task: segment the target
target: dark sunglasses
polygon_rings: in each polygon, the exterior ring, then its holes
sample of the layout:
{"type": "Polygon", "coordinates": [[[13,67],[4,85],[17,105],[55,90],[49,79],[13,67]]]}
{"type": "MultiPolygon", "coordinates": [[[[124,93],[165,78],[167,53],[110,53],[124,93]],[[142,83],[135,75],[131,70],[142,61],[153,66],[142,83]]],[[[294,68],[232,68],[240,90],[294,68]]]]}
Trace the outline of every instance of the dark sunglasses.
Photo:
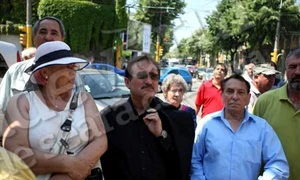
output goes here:
{"type": "Polygon", "coordinates": [[[149,75],[152,80],[159,80],[160,76],[161,75],[152,72],[148,73],[143,71],[143,72],[136,73],[138,74],[135,76],[139,79],[142,79],[143,80],[148,78],[149,75]]]}

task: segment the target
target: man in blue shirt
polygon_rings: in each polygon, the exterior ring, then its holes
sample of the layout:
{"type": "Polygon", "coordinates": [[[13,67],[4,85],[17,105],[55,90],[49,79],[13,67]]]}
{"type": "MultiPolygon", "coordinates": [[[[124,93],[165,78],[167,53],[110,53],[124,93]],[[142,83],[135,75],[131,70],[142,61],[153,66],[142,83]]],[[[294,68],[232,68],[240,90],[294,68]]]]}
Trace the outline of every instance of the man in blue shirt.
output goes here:
{"type": "Polygon", "coordinates": [[[222,99],[224,103],[224,107],[221,111],[208,115],[199,122],[196,131],[191,166],[191,180],[204,180],[208,179],[217,180],[252,180],[256,179],[281,180],[288,179],[289,175],[289,167],[283,150],[280,142],[276,134],[270,125],[263,119],[257,116],[250,114],[245,107],[249,102],[250,98],[250,85],[241,75],[233,75],[222,81],[221,85],[222,93],[222,99]],[[263,165],[263,174],[260,176],[261,165],[263,165]]]}

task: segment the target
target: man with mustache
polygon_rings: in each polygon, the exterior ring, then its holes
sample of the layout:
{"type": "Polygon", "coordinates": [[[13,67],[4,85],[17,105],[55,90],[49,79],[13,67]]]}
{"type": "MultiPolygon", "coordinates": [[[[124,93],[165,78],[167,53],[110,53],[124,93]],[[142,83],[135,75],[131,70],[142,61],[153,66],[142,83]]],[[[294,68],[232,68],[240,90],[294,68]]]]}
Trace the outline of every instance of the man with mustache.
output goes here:
{"type": "Polygon", "coordinates": [[[193,149],[191,173],[191,180],[204,180],[208,179],[213,180],[252,180],[256,179],[261,180],[286,180],[289,175],[289,167],[281,144],[275,132],[269,124],[263,119],[257,116],[250,114],[245,107],[249,103],[250,97],[250,84],[240,75],[233,75],[222,81],[221,85],[222,93],[222,99],[224,103],[224,108],[220,111],[205,116],[198,124],[193,149]],[[263,173],[260,174],[260,167],[263,167],[263,173]]]}
{"type": "Polygon", "coordinates": [[[250,87],[250,92],[251,96],[250,101],[248,105],[248,110],[251,111],[256,101],[261,94],[266,92],[272,88],[275,82],[275,75],[281,73],[278,71],[276,71],[274,67],[273,67],[269,64],[259,64],[261,65],[257,65],[254,67],[253,76],[253,80],[250,84],[251,88],[250,87]]]}
{"type": "Polygon", "coordinates": [[[202,84],[199,88],[196,96],[195,105],[196,115],[198,114],[201,109],[201,118],[202,118],[206,115],[220,110],[223,108],[223,104],[221,96],[221,91],[220,86],[221,88],[221,82],[227,74],[227,68],[225,64],[221,63],[217,63],[215,67],[214,66],[213,77],[212,79],[202,83],[202,84]]]}
{"type": "Polygon", "coordinates": [[[300,144],[299,138],[300,118],[300,55],[300,49],[296,49],[289,53],[286,59],[286,71],[287,83],[280,88],[265,93],[259,97],[253,109],[253,114],[257,115],[267,120],[275,130],[279,137],[283,146],[290,168],[290,180],[294,180],[299,179],[300,175],[300,163],[299,165],[300,158],[299,154],[300,144]]]}
{"type": "Polygon", "coordinates": [[[180,111],[175,107],[167,103],[162,102],[159,98],[155,97],[158,87],[160,75],[160,68],[151,56],[143,55],[130,60],[125,71],[125,83],[130,92],[130,96],[128,100],[122,101],[108,107],[101,112],[102,119],[104,122],[108,140],[108,149],[101,158],[102,167],[105,180],[143,180],[188,180],[189,176],[191,156],[194,134],[194,123],[191,113],[184,111],[180,111]]]}

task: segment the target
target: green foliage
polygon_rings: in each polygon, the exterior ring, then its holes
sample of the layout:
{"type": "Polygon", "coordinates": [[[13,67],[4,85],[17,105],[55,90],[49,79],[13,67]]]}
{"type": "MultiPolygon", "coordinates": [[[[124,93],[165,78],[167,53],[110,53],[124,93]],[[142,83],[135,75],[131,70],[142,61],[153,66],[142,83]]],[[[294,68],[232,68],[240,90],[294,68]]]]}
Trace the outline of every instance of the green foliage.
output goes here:
{"type": "MultiPolygon", "coordinates": [[[[26,0],[3,0],[0,4],[0,24],[5,24],[7,20],[12,22],[16,24],[26,24],[26,0]]],[[[31,23],[35,22],[37,19],[37,9],[39,1],[40,0],[32,0],[32,21],[31,23]]]]}
{"type": "Polygon", "coordinates": [[[147,23],[152,25],[152,38],[151,36],[152,42],[151,50],[152,54],[154,54],[156,42],[157,42],[157,37],[158,35],[160,39],[160,43],[164,48],[164,52],[165,54],[172,45],[173,44],[169,43],[173,41],[173,34],[172,30],[173,26],[172,21],[177,18],[178,18],[180,14],[183,14],[183,8],[187,5],[181,0],[156,0],[152,1],[144,0],[140,0],[139,3],[139,7],[135,15],[135,19],[142,22],[147,23]],[[168,42],[163,41],[166,36],[168,38],[168,42]]]}
{"type": "Polygon", "coordinates": [[[90,2],[86,1],[70,0],[41,0],[39,5],[38,12],[39,17],[49,16],[54,16],[60,18],[63,22],[65,26],[66,32],[66,37],[65,41],[69,44],[74,52],[85,53],[89,51],[98,51],[106,49],[112,46],[112,40],[115,34],[113,31],[116,27],[117,19],[115,15],[115,7],[110,5],[100,5],[90,2]]]}
{"type": "Polygon", "coordinates": [[[12,22],[8,21],[7,20],[6,24],[0,24],[0,34],[19,34],[18,24],[13,24],[12,22]]]}

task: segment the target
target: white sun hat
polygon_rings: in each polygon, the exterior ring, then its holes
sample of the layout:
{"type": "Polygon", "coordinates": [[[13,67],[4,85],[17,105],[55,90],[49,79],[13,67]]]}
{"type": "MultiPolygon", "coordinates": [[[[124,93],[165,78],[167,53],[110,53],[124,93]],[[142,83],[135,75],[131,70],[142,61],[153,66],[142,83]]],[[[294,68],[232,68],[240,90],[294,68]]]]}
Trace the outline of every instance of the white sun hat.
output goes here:
{"type": "Polygon", "coordinates": [[[65,43],[61,41],[50,41],[52,42],[48,42],[44,43],[38,47],[36,51],[35,56],[34,62],[32,66],[26,70],[26,72],[33,73],[40,69],[48,66],[57,65],[61,65],[76,64],[78,68],[75,70],[80,70],[87,66],[89,62],[83,59],[73,57],[70,47],[65,43]]]}

